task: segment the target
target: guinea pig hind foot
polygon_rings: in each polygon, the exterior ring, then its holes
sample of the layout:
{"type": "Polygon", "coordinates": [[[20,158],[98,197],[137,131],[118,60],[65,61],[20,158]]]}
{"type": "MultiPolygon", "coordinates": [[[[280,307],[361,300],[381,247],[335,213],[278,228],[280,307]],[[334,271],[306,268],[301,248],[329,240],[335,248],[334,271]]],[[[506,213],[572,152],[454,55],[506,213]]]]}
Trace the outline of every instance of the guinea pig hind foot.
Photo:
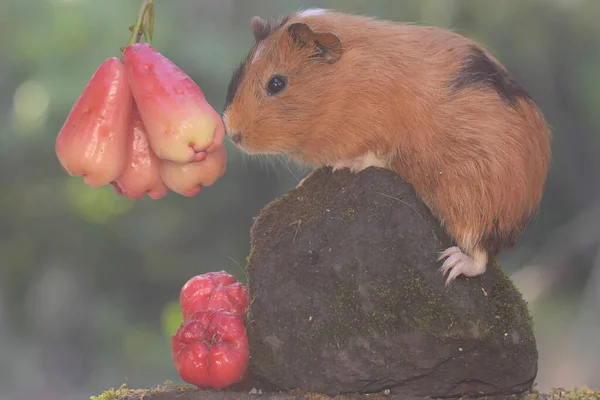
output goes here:
{"type": "Polygon", "coordinates": [[[458,276],[463,275],[467,277],[475,277],[481,275],[485,272],[487,263],[487,255],[485,251],[481,250],[475,250],[472,256],[467,255],[458,246],[453,246],[442,252],[437,261],[447,258],[446,259],[439,270],[442,275],[448,274],[446,282],[446,286],[450,285],[458,276]]]}

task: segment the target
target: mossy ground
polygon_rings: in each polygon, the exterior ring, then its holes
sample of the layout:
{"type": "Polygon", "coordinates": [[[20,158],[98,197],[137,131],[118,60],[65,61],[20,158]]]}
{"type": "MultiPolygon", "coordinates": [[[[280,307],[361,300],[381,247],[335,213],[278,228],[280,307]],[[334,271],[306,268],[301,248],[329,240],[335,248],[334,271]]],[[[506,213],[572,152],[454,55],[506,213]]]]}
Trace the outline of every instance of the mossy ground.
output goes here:
{"type": "Polygon", "coordinates": [[[535,390],[525,395],[521,396],[518,400],[589,400],[600,400],[600,390],[594,390],[584,386],[581,388],[575,388],[571,390],[567,390],[560,388],[554,389],[548,393],[544,394],[535,390]]]}
{"type": "MultiPolygon", "coordinates": [[[[186,399],[200,399],[209,398],[203,390],[184,385],[176,385],[168,381],[163,385],[148,389],[127,389],[124,384],[119,389],[112,388],[97,396],[91,396],[90,400],[152,400],[160,396],[161,400],[166,399],[165,394],[170,394],[169,398],[176,400],[186,392],[190,394],[186,399]]],[[[486,397],[479,399],[468,399],[472,400],[595,400],[600,400],[600,391],[582,387],[569,390],[561,389],[554,389],[547,393],[541,393],[535,389],[528,393],[520,395],[493,397],[486,397]]],[[[334,397],[316,393],[305,393],[300,390],[280,393],[294,396],[299,399],[320,400],[373,400],[398,399],[393,395],[385,392],[365,395],[340,395],[334,397]]],[[[231,392],[225,389],[218,398],[226,399],[247,398],[247,393],[231,392]]],[[[264,397],[270,396],[274,393],[266,393],[256,394],[252,396],[258,400],[264,397]]],[[[462,397],[455,400],[463,400],[462,397]]],[[[415,397],[410,400],[417,400],[415,397]]],[[[211,390],[211,394],[216,393],[211,390]]]]}
{"type": "Polygon", "coordinates": [[[163,385],[159,385],[155,387],[146,389],[128,389],[124,383],[118,388],[111,388],[96,396],[90,396],[90,400],[123,400],[127,398],[138,399],[145,399],[159,393],[172,392],[176,394],[191,390],[195,390],[193,386],[187,385],[179,385],[175,384],[171,381],[167,380],[163,385]]]}

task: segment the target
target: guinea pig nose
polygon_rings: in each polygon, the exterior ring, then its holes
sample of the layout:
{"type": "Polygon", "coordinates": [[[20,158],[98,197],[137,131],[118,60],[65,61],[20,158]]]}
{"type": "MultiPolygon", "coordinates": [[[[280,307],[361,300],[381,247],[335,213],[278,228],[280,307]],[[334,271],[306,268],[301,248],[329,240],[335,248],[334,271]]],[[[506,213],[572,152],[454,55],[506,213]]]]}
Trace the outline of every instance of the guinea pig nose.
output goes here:
{"type": "Polygon", "coordinates": [[[242,134],[240,133],[233,133],[229,135],[232,142],[237,145],[238,143],[239,145],[242,139],[242,134]]]}

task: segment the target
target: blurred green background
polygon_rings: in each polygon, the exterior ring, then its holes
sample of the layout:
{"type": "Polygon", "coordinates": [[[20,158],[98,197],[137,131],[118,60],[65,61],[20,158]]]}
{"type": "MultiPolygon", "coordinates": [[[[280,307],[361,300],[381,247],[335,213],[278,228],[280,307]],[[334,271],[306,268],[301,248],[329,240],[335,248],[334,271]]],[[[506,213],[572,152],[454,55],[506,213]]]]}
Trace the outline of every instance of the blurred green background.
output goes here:
{"type": "MultiPolygon", "coordinates": [[[[177,300],[181,286],[195,274],[224,269],[244,281],[242,267],[249,249],[249,229],[261,206],[293,187],[307,172],[279,160],[246,157],[229,145],[228,172],[216,184],[190,199],[171,193],[159,202],[146,198],[135,203],[116,196],[111,187],[92,189],[63,172],[54,153],[54,140],[68,112],[89,78],[104,59],[116,55],[129,38],[128,26],[134,23],[140,0],[0,0],[0,399],[82,399],[127,381],[128,387],[143,387],[163,383],[165,379],[178,380],[172,364],[168,341],[179,320],[177,300]]],[[[249,23],[253,15],[268,17],[308,7],[326,7],[396,20],[432,24],[457,30],[487,45],[539,103],[554,131],[552,168],[540,214],[516,249],[503,253],[500,259],[524,294],[533,311],[540,355],[538,382],[541,390],[578,385],[600,387],[600,162],[600,0],[448,0],[374,1],[340,0],[156,0],[154,46],[186,71],[202,88],[209,102],[220,112],[232,70],[252,45],[249,23]]]]}

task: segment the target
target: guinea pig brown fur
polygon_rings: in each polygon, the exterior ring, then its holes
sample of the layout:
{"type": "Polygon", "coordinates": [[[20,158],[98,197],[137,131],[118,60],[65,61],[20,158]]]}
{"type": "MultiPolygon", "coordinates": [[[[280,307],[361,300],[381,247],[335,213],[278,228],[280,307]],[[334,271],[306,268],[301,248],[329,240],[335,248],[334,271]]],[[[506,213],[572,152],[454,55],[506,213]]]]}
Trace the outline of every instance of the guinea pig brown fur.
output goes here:
{"type": "Polygon", "coordinates": [[[457,244],[443,252],[438,260],[446,259],[440,269],[449,285],[458,275],[474,277],[485,272],[487,264],[503,249],[513,246],[537,212],[544,188],[550,161],[550,131],[540,111],[530,96],[514,80],[503,66],[484,48],[466,37],[441,28],[405,24],[331,11],[310,9],[298,12],[276,21],[267,21],[255,16],[250,24],[256,41],[247,57],[234,73],[228,89],[223,116],[227,135],[243,151],[252,154],[284,154],[301,164],[316,167],[348,168],[356,172],[371,166],[392,169],[413,187],[457,244]]]}

